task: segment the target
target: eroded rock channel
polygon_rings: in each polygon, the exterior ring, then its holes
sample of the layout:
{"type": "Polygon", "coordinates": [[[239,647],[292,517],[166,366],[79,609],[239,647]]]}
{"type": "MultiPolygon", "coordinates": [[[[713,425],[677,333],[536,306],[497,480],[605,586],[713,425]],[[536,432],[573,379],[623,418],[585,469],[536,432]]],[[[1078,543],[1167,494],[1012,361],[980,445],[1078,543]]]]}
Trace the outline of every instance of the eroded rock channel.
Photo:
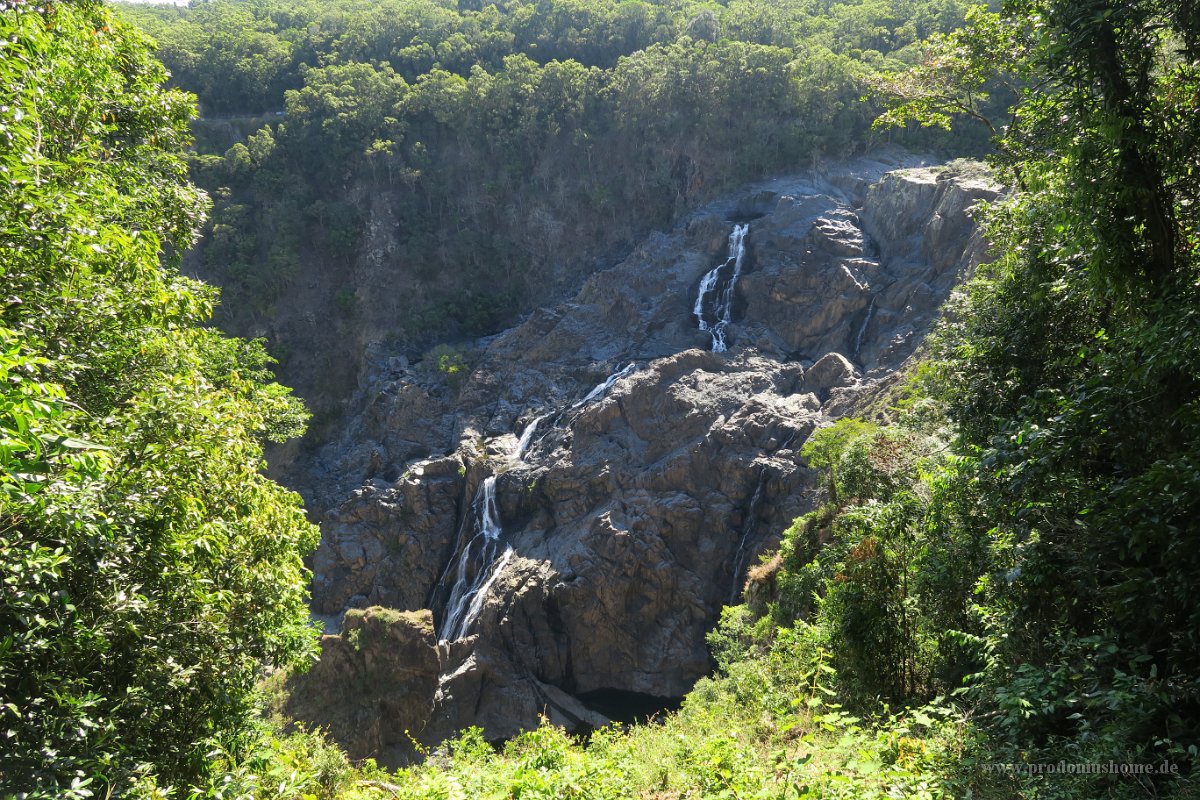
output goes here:
{"type": "Polygon", "coordinates": [[[670,234],[654,235],[619,266],[593,275],[575,297],[467,350],[467,376],[393,358],[379,363],[361,393],[362,408],[343,440],[322,455],[330,475],[362,477],[363,485],[327,514],[314,567],[314,611],[335,621],[351,608],[343,634],[324,637],[322,662],[292,685],[292,712],[325,727],[355,756],[399,764],[412,756],[414,740],[429,746],[472,724],[499,740],[536,724],[541,713],[574,730],[605,723],[603,710],[678,698],[712,668],[704,637],[740,590],[747,569],[793,519],[811,507],[815,477],[797,455],[809,434],[851,410],[857,397],[894,375],[928,332],[950,290],[986,252],[969,210],[999,193],[989,181],[962,169],[920,166],[917,158],[893,156],[860,159],[819,173],[770,180],[695,212],[670,234]]]}

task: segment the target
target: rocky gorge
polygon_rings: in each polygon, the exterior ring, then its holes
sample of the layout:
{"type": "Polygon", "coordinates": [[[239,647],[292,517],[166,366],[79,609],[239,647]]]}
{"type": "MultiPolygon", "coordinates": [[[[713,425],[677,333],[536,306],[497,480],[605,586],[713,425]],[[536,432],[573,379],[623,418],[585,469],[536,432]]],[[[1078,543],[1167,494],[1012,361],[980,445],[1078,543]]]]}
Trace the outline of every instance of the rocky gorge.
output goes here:
{"type": "Polygon", "coordinates": [[[640,709],[669,706],[712,668],[704,638],[726,604],[737,602],[748,570],[790,522],[814,504],[815,477],[798,454],[811,432],[847,414],[904,368],[958,282],[987,255],[971,209],[1001,192],[976,166],[929,166],[929,160],[890,151],[756,184],[690,213],[673,231],[654,235],[617,266],[592,274],[577,293],[557,306],[541,308],[512,329],[411,363],[402,357],[378,357],[361,383],[355,413],[341,438],[321,451],[312,482],[326,485],[322,543],[314,558],[313,611],[341,632],[323,637],[321,661],[291,683],[289,712],[326,728],[353,755],[396,765],[471,724],[498,740],[537,724],[540,714],[573,730],[586,730],[640,709]],[[706,301],[705,291],[725,293],[725,303],[706,301]]]}

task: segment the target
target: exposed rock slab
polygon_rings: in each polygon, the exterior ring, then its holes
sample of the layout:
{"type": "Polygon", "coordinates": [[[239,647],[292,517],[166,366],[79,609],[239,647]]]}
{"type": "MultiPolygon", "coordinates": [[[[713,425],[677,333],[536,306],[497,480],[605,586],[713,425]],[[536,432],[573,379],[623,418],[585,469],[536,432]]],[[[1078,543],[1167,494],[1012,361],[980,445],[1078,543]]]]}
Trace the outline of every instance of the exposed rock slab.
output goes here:
{"type": "Polygon", "coordinates": [[[440,671],[432,613],[427,610],[400,613],[389,609],[375,608],[345,614],[342,634],[322,636],[320,660],[306,673],[290,679],[286,712],[294,718],[326,729],[354,760],[373,756],[387,763],[405,763],[415,754],[413,734],[420,736],[432,715],[440,671]]]}
{"type": "Polygon", "coordinates": [[[986,254],[969,212],[975,203],[996,197],[999,189],[982,178],[950,169],[911,166],[914,158],[862,159],[823,173],[775,179],[700,210],[669,234],[654,235],[621,265],[593,275],[570,302],[538,311],[514,329],[473,344],[465,354],[473,371],[456,393],[429,368],[382,360],[362,394],[364,410],[342,444],[325,453],[330,476],[366,481],[327,516],[314,566],[314,603],[323,615],[368,605],[431,610],[441,623],[457,580],[481,587],[464,641],[440,645],[437,688],[430,692],[426,738],[433,742],[466,724],[479,724],[493,738],[511,735],[546,713],[575,728],[599,722],[574,696],[609,691],[665,698],[679,696],[712,667],[703,637],[734,598],[757,553],[810,504],[813,476],[797,455],[807,436],[851,407],[855,395],[891,375],[912,354],[957,280],[986,254]],[[723,260],[732,222],[751,218],[745,273],[736,287],[729,353],[714,353],[692,314],[699,278],[723,260]],[[496,510],[509,560],[476,565],[468,548],[479,546],[479,486],[495,475],[496,510]],[[518,454],[518,437],[538,419],[524,451],[518,454]]]}

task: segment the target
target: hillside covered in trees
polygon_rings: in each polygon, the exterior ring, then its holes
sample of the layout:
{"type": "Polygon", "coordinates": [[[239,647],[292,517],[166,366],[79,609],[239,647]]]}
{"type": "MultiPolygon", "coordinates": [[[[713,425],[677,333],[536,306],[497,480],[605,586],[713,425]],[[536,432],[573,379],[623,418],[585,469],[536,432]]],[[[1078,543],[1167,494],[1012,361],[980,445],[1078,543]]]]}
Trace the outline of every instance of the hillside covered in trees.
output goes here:
{"type": "MultiPolygon", "coordinates": [[[[187,9],[0,1],[0,479],[0,796],[24,798],[551,798],[1197,797],[1200,742],[1200,228],[1200,6],[1193,0],[1012,0],[993,10],[927,3],[302,3],[211,0],[187,9]],[[211,327],[215,290],[179,273],[183,262],[225,286],[221,323],[238,333],[271,332],[289,373],[334,423],[371,348],[415,356],[440,339],[493,332],[723,187],[867,146],[878,124],[962,126],[963,135],[905,132],[908,142],[970,152],[989,139],[993,173],[1011,189],[981,213],[993,254],[952,299],[927,347],[857,415],[814,432],[799,453],[823,484],[814,509],[782,532],[708,639],[718,669],[661,719],[573,738],[548,724],[496,745],[472,729],[397,773],[359,762],[285,720],[289,668],[302,668],[315,654],[303,561],[318,539],[297,497],[263,477],[263,446],[301,434],[307,414],[273,378],[262,342],[229,338],[211,327]]],[[[374,631],[359,611],[345,645],[361,653],[374,631]]],[[[449,380],[462,365],[443,349],[432,356],[449,380]]]]}
{"type": "MultiPolygon", "coordinates": [[[[732,186],[863,148],[879,108],[863,100],[870,71],[896,69],[917,59],[920,39],[960,25],[966,5],[957,1],[903,3],[524,2],[475,4],[438,0],[327,3],[206,1],[191,8],[140,6],[121,10],[154,36],[175,84],[198,95],[202,114],[191,174],[215,199],[207,236],[189,268],[223,288],[222,324],[244,335],[268,335],[285,377],[316,410],[318,424],[338,415],[364,368],[364,354],[385,348],[417,359],[434,343],[494,332],[578,284],[596,267],[613,263],[646,233],[732,186]]],[[[956,139],[908,137],[915,145],[938,143],[965,153],[986,145],[986,135],[956,139]]]]}

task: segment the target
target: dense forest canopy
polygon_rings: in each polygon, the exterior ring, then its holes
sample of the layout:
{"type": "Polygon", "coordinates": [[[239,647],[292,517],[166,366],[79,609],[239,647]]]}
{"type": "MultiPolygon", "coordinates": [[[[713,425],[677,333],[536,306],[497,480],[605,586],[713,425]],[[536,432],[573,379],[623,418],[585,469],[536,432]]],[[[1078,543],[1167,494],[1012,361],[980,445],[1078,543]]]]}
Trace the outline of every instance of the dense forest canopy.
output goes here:
{"type": "MultiPolygon", "coordinates": [[[[1004,76],[1024,86],[1003,126],[994,161],[1015,188],[1010,198],[989,210],[986,223],[997,260],[980,270],[948,312],[914,384],[903,424],[880,430],[846,422],[817,435],[807,447],[810,463],[827,469],[831,504],[794,528],[783,550],[777,623],[816,613],[843,686],[852,695],[894,697],[954,692],[983,708],[994,757],[1087,764],[1157,762],[1187,775],[1200,751],[1200,661],[1196,503],[1200,502],[1196,319],[1200,237],[1194,206],[1200,187],[1200,51],[1200,20],[1195,3],[1033,1],[1006,3],[1000,15],[974,10],[962,31],[933,39],[919,68],[894,81],[897,102],[882,121],[938,124],[983,116],[973,104],[985,82],[1004,76]],[[814,544],[831,529],[838,546],[818,550],[814,544]],[[897,471],[896,442],[911,460],[897,471]]],[[[1040,782],[1048,796],[1128,796],[1136,791],[1191,794],[1195,784],[1173,773],[1135,788],[1106,777],[1040,782]]]]}
{"type": "MultiPolygon", "coordinates": [[[[21,797],[881,797],[1195,797],[1200,737],[1200,262],[1200,6],[1193,0],[1011,0],[990,12],[951,3],[511,3],[201,2],[190,8],[123,8],[155,37],[177,85],[200,95],[199,147],[185,157],[192,104],[151,56],[149,40],[99,1],[0,4],[0,412],[0,792],[21,797]],[[272,378],[262,343],[227,338],[208,326],[216,294],[177,269],[208,208],[186,173],[213,192],[202,269],[228,284],[226,323],[247,328],[295,300],[299,275],[322,295],[331,339],[403,310],[388,334],[397,350],[447,332],[484,332],[575,276],[562,260],[619,246],[726,185],[857,148],[880,110],[883,123],[966,124],[996,138],[994,165],[1013,191],[985,214],[996,257],[967,283],[922,361],[871,422],[847,420],[814,435],[802,455],[824,479],[823,505],[787,530],[709,640],[719,667],[663,725],[597,732],[585,747],[546,727],[496,750],[470,730],[423,766],[395,775],[350,767],[315,734],[268,734],[254,722],[254,685],[267,665],[302,664],[312,652],[302,559],[315,540],[296,497],[261,477],[263,445],[302,431],[305,412],[272,378]],[[385,264],[406,296],[375,308],[357,293],[371,252],[370,222],[398,228],[385,264]],[[1025,768],[1058,763],[1171,767],[1135,777],[1105,770],[1059,776],[1025,768]],[[861,100],[868,85],[894,93],[886,107],[861,100]]],[[[306,364],[324,382],[330,365],[306,364]]]]}
{"type": "Polygon", "coordinates": [[[877,60],[960,24],[967,4],[945,0],[937,2],[671,2],[551,0],[478,3],[425,0],[351,1],[340,3],[207,0],[189,8],[145,6],[127,9],[160,43],[159,55],[172,71],[175,82],[198,93],[203,114],[253,114],[281,109],[284,91],[305,85],[305,69],[344,63],[387,63],[410,84],[436,69],[468,78],[476,66],[492,74],[503,69],[506,57],[520,53],[543,66],[555,60],[608,70],[638,51],[683,40],[714,42],[724,40],[789,49],[823,49],[866,61],[877,60]]]}
{"type": "MultiPolygon", "coordinates": [[[[577,282],[601,260],[628,249],[639,237],[732,185],[853,151],[874,137],[869,125],[879,109],[864,100],[867,73],[901,68],[919,58],[921,38],[960,24],[965,2],[586,2],[555,0],[485,4],[408,0],[328,2],[212,0],[188,8],[136,6],[121,11],[153,34],[176,85],[198,94],[202,111],[192,175],[215,197],[212,223],[193,268],[224,288],[223,324],[238,332],[271,335],[285,374],[323,419],[355,385],[365,349],[381,342],[414,358],[437,340],[492,332],[577,282]],[[321,336],[288,321],[300,308],[330,322],[321,336]],[[304,369],[293,368],[294,353],[305,352],[304,369]]],[[[986,146],[986,131],[977,137],[911,136],[913,144],[977,151],[986,146]]]]}

